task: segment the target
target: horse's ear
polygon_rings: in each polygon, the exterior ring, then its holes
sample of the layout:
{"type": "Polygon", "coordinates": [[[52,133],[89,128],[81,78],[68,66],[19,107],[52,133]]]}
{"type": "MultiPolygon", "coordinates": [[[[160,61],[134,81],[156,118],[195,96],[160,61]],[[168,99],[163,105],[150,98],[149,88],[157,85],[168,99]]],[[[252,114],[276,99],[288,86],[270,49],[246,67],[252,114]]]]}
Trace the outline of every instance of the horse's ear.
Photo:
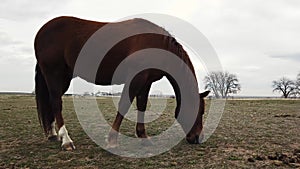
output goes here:
{"type": "Polygon", "coordinates": [[[200,98],[203,98],[207,96],[210,92],[211,91],[206,91],[204,92],[199,94],[200,98]]]}

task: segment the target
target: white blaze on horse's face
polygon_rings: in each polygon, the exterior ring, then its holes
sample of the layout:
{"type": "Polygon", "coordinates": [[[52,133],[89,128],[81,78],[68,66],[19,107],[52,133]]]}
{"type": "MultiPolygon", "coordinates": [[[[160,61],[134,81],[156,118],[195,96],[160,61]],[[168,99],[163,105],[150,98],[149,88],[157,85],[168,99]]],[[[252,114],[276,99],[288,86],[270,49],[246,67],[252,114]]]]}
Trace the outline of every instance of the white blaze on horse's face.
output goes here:
{"type": "Polygon", "coordinates": [[[68,134],[68,132],[64,124],[59,130],[58,133],[60,139],[61,137],[62,145],[63,149],[65,147],[63,146],[69,145],[73,145],[73,141],[71,139],[68,134]]]}

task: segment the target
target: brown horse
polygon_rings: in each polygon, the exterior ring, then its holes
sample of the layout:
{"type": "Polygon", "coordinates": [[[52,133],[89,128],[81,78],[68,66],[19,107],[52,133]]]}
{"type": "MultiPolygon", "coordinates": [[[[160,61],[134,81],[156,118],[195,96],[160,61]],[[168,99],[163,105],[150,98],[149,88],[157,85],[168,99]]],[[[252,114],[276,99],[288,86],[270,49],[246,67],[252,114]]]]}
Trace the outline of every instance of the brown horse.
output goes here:
{"type": "MultiPolygon", "coordinates": [[[[113,24],[113,28],[121,32],[127,31],[129,25],[142,25],[144,28],[146,24],[147,29],[164,33],[159,34],[151,33],[140,34],[132,36],[121,41],[112,47],[105,55],[98,69],[95,82],[84,75],[74,74],[74,70],[76,62],[84,45],[95,32],[109,23],[97,22],[85,20],[73,17],[58,17],[45,24],[39,31],[36,36],[34,45],[36,58],[37,60],[35,82],[36,98],[38,114],[40,122],[49,140],[54,140],[61,139],[63,149],[68,150],[76,149],[73,142],[69,136],[62,115],[62,96],[68,89],[72,78],[78,76],[90,82],[93,82],[98,85],[112,85],[112,77],[116,69],[121,62],[131,56],[135,52],[143,49],[152,48],[164,49],[174,54],[184,62],[189,68],[192,73],[194,78],[196,79],[194,68],[187,54],[181,45],[164,29],[148,21],[141,19],[134,19],[113,24]],[[58,135],[55,129],[56,124],[58,129],[58,135]]],[[[177,118],[181,103],[180,89],[177,83],[172,76],[164,71],[156,69],[148,69],[138,73],[129,83],[125,77],[116,83],[121,84],[126,84],[124,88],[128,87],[130,104],[136,96],[138,115],[138,119],[143,118],[147,103],[149,91],[152,83],[160,79],[165,76],[170,82],[175,92],[177,104],[175,112],[175,118],[177,118]]],[[[186,138],[189,143],[199,143],[199,136],[202,130],[202,117],[204,113],[204,99],[209,93],[209,91],[200,94],[200,104],[196,119],[194,120],[191,128],[187,130],[183,127],[186,134],[186,138]]],[[[127,104],[124,108],[122,95],[120,101],[117,115],[113,123],[111,132],[109,133],[108,142],[110,146],[116,146],[118,133],[124,114],[120,113],[120,108],[127,112],[129,108],[127,104]]],[[[143,122],[137,122],[136,127],[136,133],[139,138],[148,138],[143,122]]],[[[181,65],[165,65],[175,67],[180,70],[181,65]]],[[[187,81],[186,85],[187,89],[191,85],[187,81]]],[[[136,59],[132,56],[131,60],[136,59]]]]}

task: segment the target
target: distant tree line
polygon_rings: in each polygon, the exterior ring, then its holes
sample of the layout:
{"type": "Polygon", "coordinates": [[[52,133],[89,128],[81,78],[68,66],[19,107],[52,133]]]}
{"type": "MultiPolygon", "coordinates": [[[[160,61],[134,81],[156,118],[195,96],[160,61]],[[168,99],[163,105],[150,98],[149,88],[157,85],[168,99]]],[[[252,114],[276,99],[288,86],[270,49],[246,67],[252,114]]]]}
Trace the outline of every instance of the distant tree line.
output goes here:
{"type": "MultiPolygon", "coordinates": [[[[122,92],[104,92],[106,91],[101,92],[99,91],[95,93],[93,92],[87,92],[87,91],[83,93],[82,96],[97,96],[95,97],[104,96],[121,96],[122,92]]],[[[169,95],[167,94],[165,95],[161,93],[157,93],[155,94],[149,94],[149,97],[156,98],[175,98],[175,96],[173,95],[169,95]]]]}
{"type": "Polygon", "coordinates": [[[291,97],[300,97],[300,73],[299,73],[296,78],[296,80],[292,80],[288,78],[284,77],[280,78],[279,80],[275,80],[272,82],[273,92],[278,92],[282,94],[282,97],[286,98],[291,97]]]}
{"type": "MultiPolygon", "coordinates": [[[[239,82],[239,78],[238,80],[237,75],[229,73],[230,72],[214,71],[216,72],[211,72],[204,78],[205,90],[209,90],[213,93],[216,98],[226,98],[230,96],[230,94],[235,94],[241,91],[241,85],[239,82]]],[[[299,73],[294,81],[288,78],[284,77],[281,78],[272,82],[273,92],[278,92],[282,94],[282,97],[286,98],[291,97],[300,97],[300,73],[299,73]]],[[[103,92],[97,91],[99,92],[93,93],[86,92],[82,95],[86,96],[90,95],[95,96],[120,96],[122,92],[103,92]]],[[[157,97],[157,95],[150,95],[153,97],[157,97]]]]}
{"type": "Polygon", "coordinates": [[[95,93],[91,92],[85,92],[84,91],[83,96],[121,96],[121,92],[101,92],[99,91],[95,93]]]}

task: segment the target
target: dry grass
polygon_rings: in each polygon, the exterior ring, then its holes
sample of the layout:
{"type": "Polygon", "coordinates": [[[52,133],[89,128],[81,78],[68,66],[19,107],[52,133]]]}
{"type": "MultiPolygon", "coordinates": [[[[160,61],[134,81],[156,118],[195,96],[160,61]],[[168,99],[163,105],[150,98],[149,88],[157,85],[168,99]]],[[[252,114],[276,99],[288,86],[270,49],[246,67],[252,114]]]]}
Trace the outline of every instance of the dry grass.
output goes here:
{"type": "MultiPolygon", "coordinates": [[[[190,145],[184,140],[178,145],[169,151],[154,157],[142,159],[125,158],[110,154],[95,144],[84,132],[78,122],[73,106],[72,97],[64,97],[64,115],[67,127],[71,136],[75,142],[77,149],[72,152],[60,151],[60,143],[47,142],[38,121],[34,97],[30,96],[0,95],[0,168],[157,168],[264,168],[295,168],[300,167],[300,153],[298,153],[300,146],[300,100],[228,100],[226,103],[225,111],[216,132],[204,144],[198,145],[190,145]]],[[[174,100],[168,100],[169,105],[159,120],[156,120],[147,125],[147,130],[150,135],[155,135],[165,129],[173,120],[174,100]]],[[[115,109],[110,99],[98,99],[99,107],[103,110],[108,121],[112,121],[115,114],[115,109]]],[[[132,136],[134,135],[134,123],[127,120],[122,125],[122,133],[132,136]]]]}

